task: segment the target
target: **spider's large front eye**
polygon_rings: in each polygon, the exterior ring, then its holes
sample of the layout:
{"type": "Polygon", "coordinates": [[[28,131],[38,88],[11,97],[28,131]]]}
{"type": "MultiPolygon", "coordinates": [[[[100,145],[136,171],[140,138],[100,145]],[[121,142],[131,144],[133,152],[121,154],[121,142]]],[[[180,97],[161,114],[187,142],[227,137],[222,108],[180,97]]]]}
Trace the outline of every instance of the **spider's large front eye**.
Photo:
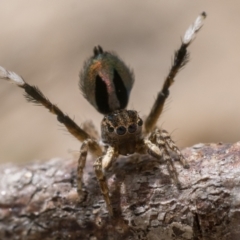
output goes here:
{"type": "Polygon", "coordinates": [[[128,127],[128,131],[129,133],[133,133],[136,132],[137,128],[137,125],[133,123],[132,125],[131,123],[128,127]]]}
{"type": "Polygon", "coordinates": [[[121,127],[118,127],[116,131],[118,135],[124,135],[126,132],[126,128],[123,126],[119,126],[121,127]]]}
{"type": "Polygon", "coordinates": [[[142,119],[139,119],[138,124],[140,126],[144,125],[143,124],[143,123],[142,119]]]}

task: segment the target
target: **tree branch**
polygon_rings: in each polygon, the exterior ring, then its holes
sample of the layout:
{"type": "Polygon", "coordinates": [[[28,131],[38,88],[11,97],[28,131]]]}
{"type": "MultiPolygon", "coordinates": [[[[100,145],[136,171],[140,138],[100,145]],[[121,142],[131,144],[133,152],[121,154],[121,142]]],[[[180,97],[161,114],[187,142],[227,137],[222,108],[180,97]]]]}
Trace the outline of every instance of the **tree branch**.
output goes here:
{"type": "Polygon", "coordinates": [[[0,239],[105,239],[149,239],[153,240],[160,239],[206,239],[231,240],[240,239],[240,142],[233,144],[200,144],[184,149],[183,153],[190,165],[190,169],[183,169],[178,162],[175,163],[183,189],[179,190],[173,185],[165,164],[160,165],[156,160],[146,155],[141,156],[135,155],[119,158],[108,176],[111,195],[115,215],[115,219],[109,219],[105,206],[92,166],[93,159],[89,158],[84,175],[84,195],[80,201],[76,191],[76,179],[77,159],[52,159],[46,162],[36,162],[22,166],[10,165],[4,165],[0,167],[0,239]]]}

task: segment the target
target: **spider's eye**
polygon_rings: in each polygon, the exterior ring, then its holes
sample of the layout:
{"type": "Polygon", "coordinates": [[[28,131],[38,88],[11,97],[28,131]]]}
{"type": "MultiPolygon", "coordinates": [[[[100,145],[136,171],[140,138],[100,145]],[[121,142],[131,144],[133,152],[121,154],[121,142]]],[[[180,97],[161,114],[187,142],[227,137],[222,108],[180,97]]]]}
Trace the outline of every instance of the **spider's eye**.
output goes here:
{"type": "Polygon", "coordinates": [[[129,133],[133,133],[136,132],[137,128],[137,125],[135,124],[130,124],[128,127],[128,131],[129,133]]]}
{"type": "Polygon", "coordinates": [[[143,123],[142,119],[139,119],[138,124],[140,126],[144,125],[143,124],[143,123]]]}
{"type": "Polygon", "coordinates": [[[108,132],[113,132],[114,130],[114,128],[109,126],[108,127],[108,132]]]}
{"type": "Polygon", "coordinates": [[[119,126],[121,127],[118,127],[116,131],[118,135],[124,135],[126,132],[126,128],[123,126],[119,126]]]}

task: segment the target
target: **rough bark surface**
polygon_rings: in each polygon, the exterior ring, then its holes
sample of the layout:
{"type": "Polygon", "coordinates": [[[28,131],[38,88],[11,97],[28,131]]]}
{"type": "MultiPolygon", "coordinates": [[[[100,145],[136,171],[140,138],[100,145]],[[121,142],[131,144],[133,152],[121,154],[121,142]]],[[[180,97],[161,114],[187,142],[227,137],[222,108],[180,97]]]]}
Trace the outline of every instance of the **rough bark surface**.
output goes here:
{"type": "Polygon", "coordinates": [[[178,190],[172,182],[165,164],[160,164],[154,159],[146,155],[140,156],[136,155],[118,159],[111,172],[109,172],[108,179],[115,216],[110,220],[93,170],[91,157],[89,157],[84,176],[84,194],[80,201],[76,191],[76,179],[77,159],[52,159],[46,162],[35,162],[24,166],[4,165],[0,167],[0,239],[84,239],[96,240],[117,239],[147,239],[151,240],[190,239],[198,240],[202,239],[235,240],[240,239],[240,142],[233,144],[200,144],[184,149],[183,153],[190,165],[190,169],[183,169],[177,161],[175,165],[179,174],[179,179],[182,184],[182,190],[178,190]]]}

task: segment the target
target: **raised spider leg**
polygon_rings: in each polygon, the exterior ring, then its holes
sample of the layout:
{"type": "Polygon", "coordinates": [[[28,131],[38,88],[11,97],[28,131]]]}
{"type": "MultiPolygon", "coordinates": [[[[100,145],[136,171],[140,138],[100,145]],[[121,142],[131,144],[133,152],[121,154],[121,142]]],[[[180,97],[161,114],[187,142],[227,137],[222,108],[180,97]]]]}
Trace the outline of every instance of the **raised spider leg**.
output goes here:
{"type": "Polygon", "coordinates": [[[181,186],[180,183],[178,179],[178,174],[176,169],[172,161],[169,151],[169,149],[175,152],[178,156],[181,162],[185,168],[189,167],[180,151],[175,144],[171,139],[169,134],[165,130],[155,129],[155,130],[149,137],[149,139],[145,139],[144,142],[147,147],[149,154],[159,159],[162,158],[167,164],[168,170],[178,188],[182,187],[181,186]]]}
{"type": "Polygon", "coordinates": [[[110,199],[109,193],[109,189],[107,183],[106,177],[104,172],[110,167],[113,160],[115,156],[115,152],[113,147],[108,147],[106,154],[104,156],[97,158],[97,159],[94,164],[95,171],[100,187],[102,193],[108,209],[110,217],[114,216],[113,215],[113,210],[112,205],[110,199]]]}
{"type": "MultiPolygon", "coordinates": [[[[82,129],[68,116],[61,111],[56,105],[52,104],[36,86],[32,86],[25,82],[20,76],[13,72],[11,72],[7,70],[2,67],[0,67],[0,78],[3,79],[7,80],[11,82],[24,89],[26,93],[25,96],[28,101],[34,103],[38,105],[41,105],[48,109],[53,114],[57,115],[57,119],[60,123],[64,124],[68,131],[81,142],[87,139],[91,138],[91,136],[82,129]]],[[[98,143],[94,141],[89,145],[89,146],[92,153],[98,156],[102,155],[102,150],[98,143]]]]}
{"type": "Polygon", "coordinates": [[[187,48],[193,40],[194,39],[196,34],[200,29],[202,27],[204,18],[206,17],[206,13],[204,11],[189,28],[186,32],[181,45],[179,49],[175,52],[173,62],[170,70],[168,75],[165,80],[161,91],[159,92],[157,97],[151,110],[145,122],[145,132],[147,133],[151,132],[154,128],[160,115],[161,115],[164,105],[165,101],[167,98],[169,94],[169,89],[173,82],[175,77],[179,70],[183,68],[185,66],[189,59],[189,53],[187,52],[187,48]]]}

